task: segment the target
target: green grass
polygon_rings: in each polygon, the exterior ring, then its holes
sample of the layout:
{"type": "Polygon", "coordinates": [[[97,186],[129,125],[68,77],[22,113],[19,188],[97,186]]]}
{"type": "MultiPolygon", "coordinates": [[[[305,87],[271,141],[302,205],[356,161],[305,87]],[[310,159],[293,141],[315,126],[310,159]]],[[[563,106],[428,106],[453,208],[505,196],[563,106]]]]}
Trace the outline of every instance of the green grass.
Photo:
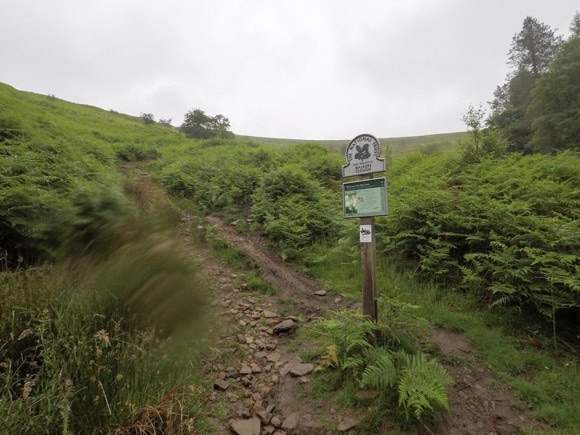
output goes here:
{"type": "Polygon", "coordinates": [[[204,287],[193,271],[176,253],[175,247],[159,234],[153,234],[149,228],[140,233],[136,228],[122,227],[133,235],[117,233],[115,239],[125,238],[122,248],[71,262],[66,268],[48,267],[0,273],[0,338],[0,433],[111,433],[117,430],[131,432],[140,429],[150,431],[179,431],[189,424],[192,430],[205,430],[202,389],[189,387],[202,385],[205,381],[199,377],[202,359],[194,343],[199,340],[203,308],[201,291],[204,287]]]}
{"type": "Polygon", "coordinates": [[[250,272],[245,276],[245,280],[249,290],[255,291],[262,294],[273,295],[277,293],[280,290],[266,282],[261,278],[254,272],[250,272]]]}

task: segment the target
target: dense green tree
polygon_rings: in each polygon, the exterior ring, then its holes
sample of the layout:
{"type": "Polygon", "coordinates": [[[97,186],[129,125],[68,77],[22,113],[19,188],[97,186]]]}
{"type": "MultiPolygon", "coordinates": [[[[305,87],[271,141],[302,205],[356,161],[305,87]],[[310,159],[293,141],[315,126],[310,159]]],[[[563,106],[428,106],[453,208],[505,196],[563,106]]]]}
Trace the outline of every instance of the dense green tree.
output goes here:
{"type": "Polygon", "coordinates": [[[154,124],[155,122],[154,115],[151,113],[141,113],[141,118],[145,124],[154,124]]]}
{"type": "Polygon", "coordinates": [[[571,38],[578,37],[580,37],[580,12],[578,11],[577,10],[572,21],[570,25],[571,38]]]}
{"type": "Polygon", "coordinates": [[[580,36],[576,36],[567,41],[550,67],[549,71],[539,79],[532,93],[533,98],[527,114],[532,123],[533,133],[531,144],[534,151],[551,152],[556,150],[571,149],[580,150],[580,36]]]}
{"type": "Polygon", "coordinates": [[[535,80],[532,74],[524,69],[511,75],[503,86],[498,86],[494,92],[494,100],[490,103],[492,111],[489,121],[492,126],[498,128],[509,143],[508,151],[525,151],[532,132],[530,120],[526,116],[526,112],[531,100],[531,92],[535,84],[535,80]]]}
{"type": "Polygon", "coordinates": [[[227,137],[233,135],[230,131],[230,122],[228,118],[220,114],[213,117],[208,115],[203,110],[195,109],[186,113],[184,121],[180,128],[181,131],[191,138],[201,139],[205,139],[216,136],[227,137]]]}
{"type": "Polygon", "coordinates": [[[530,72],[536,80],[541,73],[545,72],[557,53],[562,43],[562,36],[556,36],[553,30],[547,25],[540,22],[534,18],[529,16],[524,19],[522,30],[517,34],[513,38],[511,47],[508,53],[509,59],[508,63],[518,71],[524,70],[530,72]]]}
{"type": "Polygon", "coordinates": [[[514,35],[508,55],[508,64],[514,68],[508,76],[504,85],[497,87],[494,93],[494,99],[491,103],[492,113],[489,121],[492,126],[497,127],[509,143],[508,151],[530,151],[529,145],[532,135],[532,124],[526,113],[531,101],[531,92],[537,80],[548,68],[562,44],[562,36],[556,36],[551,28],[536,19],[528,16],[523,23],[522,30],[514,35]]]}

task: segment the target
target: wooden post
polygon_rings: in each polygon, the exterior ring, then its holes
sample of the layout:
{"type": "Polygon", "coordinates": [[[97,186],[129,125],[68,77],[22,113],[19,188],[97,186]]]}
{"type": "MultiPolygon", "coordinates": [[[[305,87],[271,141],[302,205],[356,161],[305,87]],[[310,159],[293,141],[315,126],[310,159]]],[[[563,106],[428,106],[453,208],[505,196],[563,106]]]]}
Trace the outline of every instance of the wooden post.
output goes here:
{"type": "Polygon", "coordinates": [[[373,174],[386,171],[385,159],[380,157],[380,143],[374,136],[367,134],[362,134],[355,137],[348,145],[345,152],[346,162],[342,169],[342,177],[351,177],[358,176],[362,182],[353,182],[343,183],[343,206],[345,218],[351,217],[360,219],[360,233],[362,280],[363,302],[363,314],[376,323],[378,320],[376,289],[376,254],[374,216],[387,215],[386,179],[373,181],[367,183],[363,180],[373,180],[373,174]],[[360,198],[356,198],[360,192],[361,207],[356,206],[360,198]],[[362,192],[365,188],[373,189],[373,191],[362,192]],[[378,188],[384,188],[384,192],[374,190],[378,188]]]}
{"type": "MultiPolygon", "coordinates": [[[[363,315],[370,317],[374,322],[378,322],[378,316],[376,290],[376,254],[374,217],[360,217],[360,225],[370,225],[371,233],[371,243],[361,243],[361,257],[362,279],[363,305],[363,315]]],[[[374,175],[370,174],[365,176],[360,177],[361,180],[372,179],[374,175]]]]}
{"type": "Polygon", "coordinates": [[[377,305],[376,298],[376,274],[375,272],[376,254],[374,222],[374,217],[365,217],[360,219],[360,225],[370,225],[372,239],[371,243],[361,243],[361,256],[362,278],[363,304],[363,315],[369,316],[374,322],[378,321],[377,305]]]}

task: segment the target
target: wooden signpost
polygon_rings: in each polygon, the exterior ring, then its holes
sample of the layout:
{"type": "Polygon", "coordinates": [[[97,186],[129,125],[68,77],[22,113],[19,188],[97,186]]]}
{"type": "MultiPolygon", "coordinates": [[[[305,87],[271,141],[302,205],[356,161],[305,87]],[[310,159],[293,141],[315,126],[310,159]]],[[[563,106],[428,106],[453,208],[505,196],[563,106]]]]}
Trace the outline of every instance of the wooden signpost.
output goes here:
{"type": "Polygon", "coordinates": [[[362,284],[363,298],[363,314],[369,317],[374,321],[378,321],[376,289],[376,254],[374,216],[383,216],[388,214],[387,199],[387,188],[386,177],[373,179],[373,173],[384,172],[386,168],[384,159],[380,158],[380,145],[377,139],[372,135],[365,134],[355,137],[349,144],[345,152],[347,164],[342,167],[343,177],[359,176],[359,181],[343,182],[343,214],[345,218],[360,218],[359,226],[361,250],[362,284]]]}

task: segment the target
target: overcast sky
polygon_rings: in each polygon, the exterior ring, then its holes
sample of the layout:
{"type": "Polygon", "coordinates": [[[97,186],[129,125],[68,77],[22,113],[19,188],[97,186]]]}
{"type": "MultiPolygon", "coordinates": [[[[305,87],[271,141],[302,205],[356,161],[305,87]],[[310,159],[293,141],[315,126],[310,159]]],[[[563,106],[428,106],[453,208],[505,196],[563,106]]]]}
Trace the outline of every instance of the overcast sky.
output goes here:
{"type": "Polygon", "coordinates": [[[210,115],[223,114],[230,119],[232,132],[246,135],[303,139],[348,139],[365,132],[382,137],[410,136],[466,130],[460,119],[470,104],[488,103],[496,86],[505,82],[507,53],[514,34],[520,31],[525,17],[531,15],[567,37],[569,25],[580,4],[577,0],[162,0],[0,0],[0,82],[25,90],[134,115],[151,112],[157,120],[171,118],[174,126],[182,124],[185,112],[198,107],[210,115]]]}

